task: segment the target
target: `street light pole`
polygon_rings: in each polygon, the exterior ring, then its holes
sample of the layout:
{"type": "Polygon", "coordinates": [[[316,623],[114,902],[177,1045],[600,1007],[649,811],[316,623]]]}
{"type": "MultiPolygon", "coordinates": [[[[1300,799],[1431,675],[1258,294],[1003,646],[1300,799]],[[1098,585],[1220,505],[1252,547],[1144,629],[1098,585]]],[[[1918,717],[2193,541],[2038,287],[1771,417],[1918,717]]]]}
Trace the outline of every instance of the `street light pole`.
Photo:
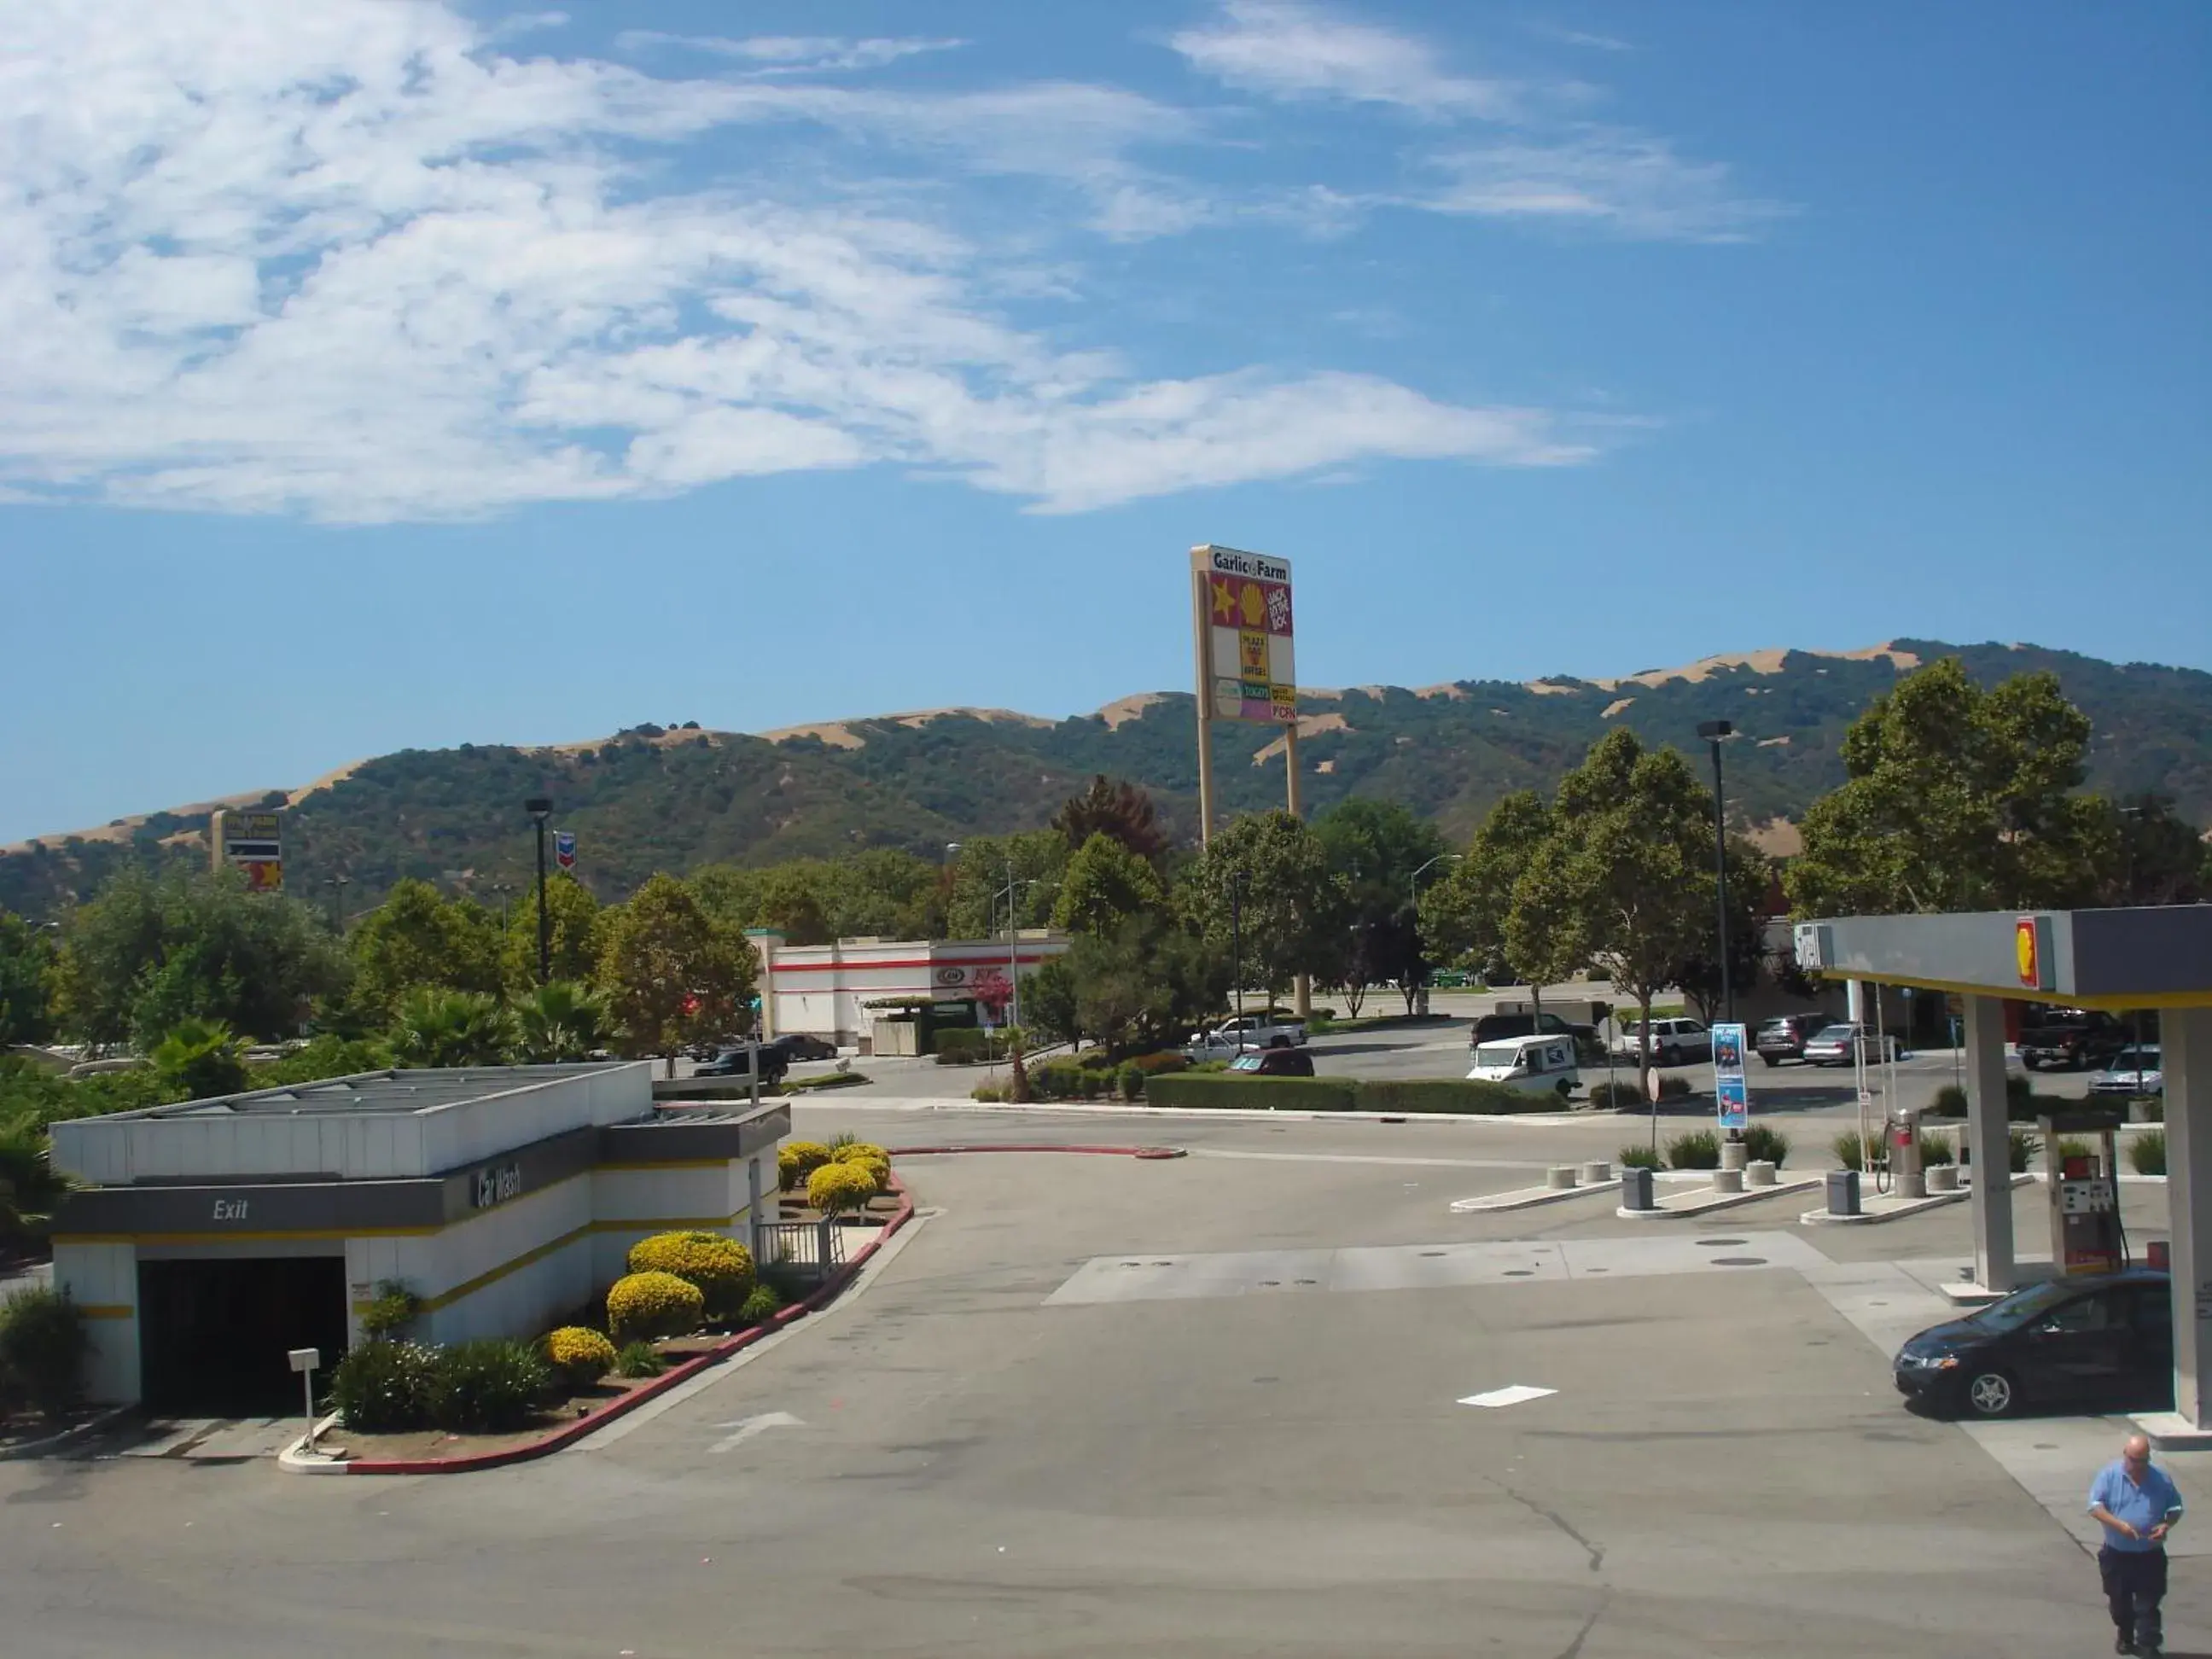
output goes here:
{"type": "Polygon", "coordinates": [[[1734,734],[1733,722],[1724,720],[1700,723],[1697,728],[1698,736],[1708,741],[1711,755],[1715,782],[1716,811],[1717,937],[1721,981],[1721,1000],[1725,1018],[1733,1023],[1735,1012],[1729,945],[1727,878],[1725,863],[1725,804],[1721,743],[1734,734]]]}
{"type": "Polygon", "coordinates": [[[551,934],[550,920],[547,904],[547,875],[545,839],[547,823],[553,807],[550,799],[533,796],[524,804],[533,822],[536,832],[538,964],[538,981],[541,986],[549,982],[551,934]]]}
{"type": "Polygon", "coordinates": [[[349,878],[343,876],[325,878],[325,884],[329,888],[331,895],[331,926],[334,935],[343,933],[342,908],[342,889],[350,884],[349,878]]]}
{"type": "Polygon", "coordinates": [[[1246,872],[1240,868],[1231,872],[1232,967],[1232,987],[1237,1019],[1237,1050],[1241,1056],[1244,1045],[1244,1038],[1241,935],[1241,902],[1246,882],[1246,872]]]}

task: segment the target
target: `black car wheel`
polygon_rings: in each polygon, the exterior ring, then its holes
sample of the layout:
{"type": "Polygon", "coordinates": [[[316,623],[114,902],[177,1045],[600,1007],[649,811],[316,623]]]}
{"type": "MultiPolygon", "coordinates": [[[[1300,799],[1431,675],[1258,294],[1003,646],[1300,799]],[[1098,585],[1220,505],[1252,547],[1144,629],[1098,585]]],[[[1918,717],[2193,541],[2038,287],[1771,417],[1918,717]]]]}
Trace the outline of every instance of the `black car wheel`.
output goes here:
{"type": "Polygon", "coordinates": [[[1960,1395],[1969,1414],[1979,1419],[1997,1419],[2011,1414],[2019,1401],[2017,1386],[2008,1373],[1995,1367],[1974,1370],[1966,1379],[1960,1395]]]}
{"type": "Polygon", "coordinates": [[[1770,1068],[1778,1064],[1776,1057],[1762,1051],[1759,1055],[1763,1064],[1770,1068]]]}
{"type": "Polygon", "coordinates": [[[2023,1069],[2033,1072],[2039,1069],[2041,1062],[2036,1056],[2027,1054],[2022,1054],[2021,1060],[2023,1069]]]}

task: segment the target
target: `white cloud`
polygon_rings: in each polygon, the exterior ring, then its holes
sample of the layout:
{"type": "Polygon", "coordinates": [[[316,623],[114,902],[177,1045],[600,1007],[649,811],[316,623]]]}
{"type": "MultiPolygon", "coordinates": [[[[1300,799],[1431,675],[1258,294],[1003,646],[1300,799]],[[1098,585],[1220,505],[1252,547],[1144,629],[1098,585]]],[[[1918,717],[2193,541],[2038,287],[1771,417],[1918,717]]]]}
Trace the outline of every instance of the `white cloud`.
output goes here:
{"type": "Polygon", "coordinates": [[[1176,33],[1169,43],[1194,67],[1232,86],[1285,97],[1338,99],[1394,105],[1424,115],[1501,117],[1515,107],[1516,91],[1508,82],[1448,74],[1425,43],[1380,27],[1347,20],[1293,0],[1224,0],[1216,23],[1176,33]]]}
{"type": "MultiPolygon", "coordinates": [[[[1487,131],[1482,141],[1427,139],[1408,155],[1415,167],[1451,179],[1442,190],[1369,192],[1334,198],[1526,222],[1574,223],[1629,237],[1652,240],[1741,240],[1788,210],[1781,204],[1738,195],[1723,164],[1686,161],[1663,139],[1564,118],[1597,94],[1583,82],[1481,79],[1450,72],[1425,41],[1374,24],[1347,19],[1300,0],[1221,0],[1216,21],[1173,36],[1170,44],[1197,69],[1236,87],[1286,100],[1326,99],[1387,105],[1437,125],[1487,131]]],[[[1627,41],[1577,31],[1545,30],[1565,44],[1614,52],[1631,50],[1627,41]]]]}
{"type": "Polygon", "coordinates": [[[1784,204],[1743,197],[1734,189],[1725,164],[1685,162],[1665,143],[1632,133],[1592,128],[1552,143],[1508,142],[1439,153],[1431,161],[1451,181],[1440,191],[1414,198],[1414,204],[1444,213],[1511,219],[1587,223],[1638,238],[1707,241],[1742,240],[1788,210],[1784,204]]]}
{"type": "Polygon", "coordinates": [[[691,36],[635,29],[617,35],[617,45],[626,52],[673,47],[750,63],[763,74],[814,73],[878,68],[910,56],[956,49],[967,44],[956,39],[869,38],[775,36],[741,38],[691,36]]]}
{"type": "Polygon", "coordinates": [[[604,61],[505,56],[488,33],[430,0],[57,1],[10,9],[0,99],[0,327],[10,356],[0,387],[0,493],[363,520],[470,515],[532,501],[658,494],[763,472],[890,463],[1073,512],[1190,487],[1291,476],[1382,456],[1553,466],[1588,458],[1540,410],[1459,408],[1361,374],[1243,373],[1146,380],[1107,352],[1066,349],[998,313],[992,300],[1058,283],[939,222],[870,207],[866,179],[802,198],[775,164],[692,185],[673,167],[732,125],[811,122],[900,149],[1073,185],[1115,234],[1158,234],[1197,221],[1206,204],[1144,176],[1127,152],[1187,118],[1115,88],[1059,84],[928,97],[789,81],[662,79],[604,61]]]}

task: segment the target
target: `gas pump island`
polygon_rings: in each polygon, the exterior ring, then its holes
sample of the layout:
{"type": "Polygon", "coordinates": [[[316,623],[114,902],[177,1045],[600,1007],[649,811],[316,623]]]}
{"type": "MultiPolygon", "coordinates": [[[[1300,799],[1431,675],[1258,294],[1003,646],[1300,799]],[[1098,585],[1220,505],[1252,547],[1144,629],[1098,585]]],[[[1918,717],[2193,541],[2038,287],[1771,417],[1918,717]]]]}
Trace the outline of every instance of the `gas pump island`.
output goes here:
{"type": "MultiPolygon", "coordinates": [[[[2136,1419],[2162,1445],[2212,1444],[2212,904],[2066,912],[1994,912],[1829,918],[1796,924],[1797,965],[1832,981],[1892,984],[1957,995],[1963,1000],[1968,1143],[1975,1171],[2008,1169],[2005,1003],[2011,1000],[2124,1012],[2160,1010],[2171,1235],[2169,1265],[2175,1359],[2175,1409],[2136,1419]]],[[[2052,1272],[2068,1275],[2114,1272],[2130,1260],[2117,1186],[2118,1114],[2063,1111],[2041,1120],[2046,1149],[2052,1272]],[[2090,1150],[2065,1156],[2063,1139],[2088,1139],[2090,1150]]],[[[2009,1182],[1975,1181],[1971,1200],[1975,1282],[1991,1292],[2018,1287],[2009,1182]]],[[[1893,1176],[1917,1174],[1917,1124],[1901,1113],[1887,1126],[1893,1176]]]]}

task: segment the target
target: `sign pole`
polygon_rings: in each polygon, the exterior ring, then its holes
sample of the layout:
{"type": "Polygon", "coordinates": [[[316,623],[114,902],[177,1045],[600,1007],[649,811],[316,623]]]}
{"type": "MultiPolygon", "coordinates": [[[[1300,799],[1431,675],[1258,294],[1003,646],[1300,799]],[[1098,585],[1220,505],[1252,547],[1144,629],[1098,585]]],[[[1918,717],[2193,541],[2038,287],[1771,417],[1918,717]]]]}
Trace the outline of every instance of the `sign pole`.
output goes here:
{"type": "MultiPolygon", "coordinates": [[[[1291,720],[1284,726],[1286,775],[1286,805],[1289,815],[1294,819],[1301,817],[1301,783],[1298,755],[1298,726],[1293,708],[1291,720]]],[[[1310,1019],[1312,1012],[1312,986],[1310,975],[1300,974],[1294,978],[1294,1010],[1300,1019],[1310,1019]]]]}
{"type": "Polygon", "coordinates": [[[1194,568],[1192,580],[1197,731],[1198,792],[1201,848],[1210,842],[1213,824],[1214,790],[1211,749],[1212,718],[1212,684],[1211,638],[1207,609],[1207,577],[1203,570],[1194,568]]]}

